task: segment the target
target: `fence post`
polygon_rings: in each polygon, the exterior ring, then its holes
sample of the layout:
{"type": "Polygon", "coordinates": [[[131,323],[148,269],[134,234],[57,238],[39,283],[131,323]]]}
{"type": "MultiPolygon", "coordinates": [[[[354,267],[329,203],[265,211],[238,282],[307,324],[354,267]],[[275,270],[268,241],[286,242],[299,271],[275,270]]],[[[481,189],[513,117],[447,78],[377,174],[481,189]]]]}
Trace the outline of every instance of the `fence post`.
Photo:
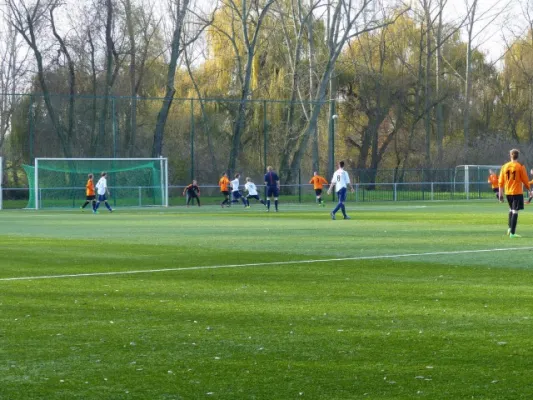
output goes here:
{"type": "Polygon", "coordinates": [[[190,176],[191,182],[194,178],[194,145],[195,133],[194,112],[194,99],[190,99],[191,109],[191,119],[190,140],[191,163],[190,169],[191,177],[190,176]]]}
{"type": "Polygon", "coordinates": [[[433,202],[434,198],[434,182],[431,182],[431,199],[433,202]]]}
{"type": "Polygon", "coordinates": [[[299,203],[303,202],[302,201],[301,194],[301,169],[298,169],[298,193],[299,203]]]}
{"type": "Polygon", "coordinates": [[[117,158],[117,133],[116,112],[116,103],[115,101],[116,99],[114,95],[111,100],[112,100],[112,122],[113,142],[113,158],[117,158]]]}
{"type": "MultiPolygon", "coordinates": [[[[267,112],[267,104],[266,100],[263,100],[263,154],[264,168],[263,173],[266,173],[267,165],[267,151],[268,129],[268,125],[266,116],[267,112]]],[[[264,195],[264,200],[266,203],[267,197],[267,193],[266,188],[265,186],[264,195]]]]}
{"type": "Polygon", "coordinates": [[[139,207],[142,207],[142,189],[139,185],[138,189],[138,193],[139,207]]]}
{"type": "MultiPolygon", "coordinates": [[[[329,176],[332,176],[335,171],[335,127],[336,113],[335,115],[336,109],[336,104],[334,99],[330,99],[329,118],[328,146],[328,170],[329,176]]],[[[332,96],[331,92],[329,96],[332,96]]]]}
{"type": "Polygon", "coordinates": [[[393,199],[396,203],[397,199],[397,183],[394,183],[393,188],[394,186],[393,193],[393,199]]]}
{"type": "Polygon", "coordinates": [[[356,184],[355,187],[355,201],[358,202],[359,186],[359,184],[356,184]]]}
{"type": "Polygon", "coordinates": [[[30,95],[29,114],[29,136],[30,134],[29,143],[30,163],[33,162],[34,156],[34,129],[33,112],[34,96],[30,95]]]}

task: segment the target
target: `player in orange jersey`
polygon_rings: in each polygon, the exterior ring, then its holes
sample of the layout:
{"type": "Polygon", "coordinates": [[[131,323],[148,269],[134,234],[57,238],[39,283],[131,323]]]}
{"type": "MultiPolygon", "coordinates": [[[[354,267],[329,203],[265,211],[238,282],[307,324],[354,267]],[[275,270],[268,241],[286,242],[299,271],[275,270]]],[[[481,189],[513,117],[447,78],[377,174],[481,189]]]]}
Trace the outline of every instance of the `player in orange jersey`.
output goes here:
{"type": "Polygon", "coordinates": [[[328,183],[326,179],[318,174],[315,170],[313,178],[308,182],[313,185],[313,187],[315,191],[316,197],[316,201],[319,205],[324,206],[325,206],[325,204],[322,199],[321,196],[323,188],[323,185],[327,185],[328,183]]]}
{"type": "Polygon", "coordinates": [[[496,195],[497,200],[502,201],[502,200],[499,196],[498,176],[497,175],[492,169],[489,169],[489,175],[488,180],[487,182],[492,185],[491,186],[493,191],[496,195]]]}
{"type": "Polygon", "coordinates": [[[503,199],[503,194],[504,190],[510,208],[508,218],[508,229],[507,234],[512,238],[521,236],[516,234],[516,229],[518,217],[518,211],[524,209],[523,184],[529,192],[530,188],[530,185],[525,167],[518,160],[519,154],[519,150],[513,148],[510,152],[510,161],[503,166],[500,172],[499,181],[499,197],[503,199]]]}
{"type": "Polygon", "coordinates": [[[219,184],[221,192],[224,196],[224,200],[221,204],[222,209],[226,204],[229,207],[231,204],[229,200],[229,189],[230,181],[229,181],[227,173],[224,173],[222,177],[220,179],[218,184],[219,184]]]}
{"type": "Polygon", "coordinates": [[[92,208],[94,212],[96,204],[95,195],[95,190],[93,178],[93,174],[89,173],[91,174],[88,174],[88,180],[86,184],[86,200],[84,204],[79,208],[83,210],[90,202],[92,202],[92,208]]]}

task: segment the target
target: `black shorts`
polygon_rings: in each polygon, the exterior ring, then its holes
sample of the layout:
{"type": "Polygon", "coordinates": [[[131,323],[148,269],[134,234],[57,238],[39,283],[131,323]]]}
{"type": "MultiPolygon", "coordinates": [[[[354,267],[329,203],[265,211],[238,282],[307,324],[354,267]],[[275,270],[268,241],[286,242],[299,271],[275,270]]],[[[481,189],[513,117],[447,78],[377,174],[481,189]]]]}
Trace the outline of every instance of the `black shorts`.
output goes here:
{"type": "Polygon", "coordinates": [[[523,194],[520,194],[516,195],[506,195],[507,201],[511,210],[516,210],[516,211],[525,209],[524,208],[524,198],[523,194]]]}
{"type": "Polygon", "coordinates": [[[86,200],[89,201],[95,200],[96,196],[94,195],[88,195],[87,197],[86,195],[86,200]]]}
{"type": "Polygon", "coordinates": [[[186,193],[188,197],[193,198],[198,198],[198,197],[197,193],[193,192],[188,192],[186,193]]]}
{"type": "Polygon", "coordinates": [[[279,196],[279,191],[277,186],[268,186],[267,189],[267,197],[272,197],[272,196],[276,198],[279,196]]]}
{"type": "Polygon", "coordinates": [[[229,191],[221,191],[221,193],[225,196],[229,196],[229,191]]]}
{"type": "Polygon", "coordinates": [[[498,193],[499,192],[499,188],[494,188],[492,189],[494,193],[498,193]]]}
{"type": "Polygon", "coordinates": [[[322,189],[315,189],[315,192],[316,196],[320,196],[322,193],[322,189]]]}

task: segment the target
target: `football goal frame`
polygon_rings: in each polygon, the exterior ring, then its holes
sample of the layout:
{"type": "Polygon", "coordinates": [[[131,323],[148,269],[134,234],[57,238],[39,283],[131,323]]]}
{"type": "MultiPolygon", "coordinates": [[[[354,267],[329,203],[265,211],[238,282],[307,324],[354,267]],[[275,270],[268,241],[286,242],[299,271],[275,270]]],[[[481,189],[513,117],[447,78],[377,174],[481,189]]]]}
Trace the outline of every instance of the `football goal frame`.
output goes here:
{"type": "Polygon", "coordinates": [[[75,161],[90,162],[96,162],[100,161],[109,162],[131,161],[148,162],[159,162],[160,170],[159,188],[161,191],[162,202],[161,207],[169,207],[169,193],[168,188],[169,184],[168,175],[168,158],[163,157],[155,158],[49,158],[41,157],[39,158],[35,158],[34,171],[34,187],[35,209],[38,210],[41,208],[41,204],[39,182],[39,163],[50,161],[77,162],[75,161]]]}
{"type": "Polygon", "coordinates": [[[489,169],[493,169],[498,173],[502,166],[500,165],[459,165],[455,167],[454,176],[454,191],[457,184],[464,184],[464,192],[468,200],[470,196],[470,185],[484,183],[482,180],[479,180],[479,171],[488,171],[489,169]],[[470,181],[470,172],[475,170],[478,174],[478,181],[470,181]],[[460,181],[456,181],[457,177],[458,171],[464,171],[464,178],[460,181]]]}

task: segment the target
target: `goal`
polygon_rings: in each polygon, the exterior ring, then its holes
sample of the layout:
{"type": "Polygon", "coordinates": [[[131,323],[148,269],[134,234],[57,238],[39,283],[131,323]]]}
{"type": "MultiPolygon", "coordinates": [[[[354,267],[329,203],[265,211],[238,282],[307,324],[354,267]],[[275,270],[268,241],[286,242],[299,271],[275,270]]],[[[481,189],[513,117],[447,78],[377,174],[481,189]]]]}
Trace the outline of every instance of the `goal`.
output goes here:
{"type": "Polygon", "coordinates": [[[25,166],[30,190],[28,208],[40,209],[57,207],[70,208],[79,207],[85,199],[85,186],[90,172],[94,175],[95,185],[103,171],[107,172],[107,182],[111,195],[108,200],[114,207],[168,206],[168,159],[162,158],[35,158],[35,166],[25,166]]]}
{"type": "Polygon", "coordinates": [[[493,170],[498,175],[502,165],[459,165],[455,167],[454,176],[454,192],[464,192],[466,199],[469,199],[471,193],[477,193],[482,189],[490,189],[487,183],[487,181],[489,174],[489,170],[493,170]]]}

